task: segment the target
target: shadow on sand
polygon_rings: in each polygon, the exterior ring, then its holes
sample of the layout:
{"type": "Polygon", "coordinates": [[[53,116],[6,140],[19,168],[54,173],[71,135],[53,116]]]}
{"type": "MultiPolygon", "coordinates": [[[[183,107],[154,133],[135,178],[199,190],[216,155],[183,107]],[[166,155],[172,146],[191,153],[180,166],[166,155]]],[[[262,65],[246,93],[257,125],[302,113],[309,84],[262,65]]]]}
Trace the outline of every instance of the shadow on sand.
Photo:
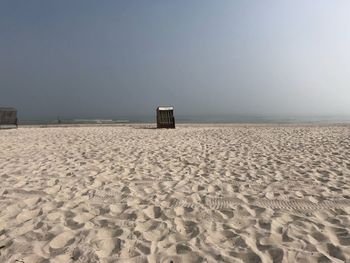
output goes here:
{"type": "Polygon", "coordinates": [[[152,129],[157,129],[157,127],[152,125],[141,125],[139,126],[133,126],[134,129],[145,129],[150,130],[148,129],[154,130],[152,129]]]}

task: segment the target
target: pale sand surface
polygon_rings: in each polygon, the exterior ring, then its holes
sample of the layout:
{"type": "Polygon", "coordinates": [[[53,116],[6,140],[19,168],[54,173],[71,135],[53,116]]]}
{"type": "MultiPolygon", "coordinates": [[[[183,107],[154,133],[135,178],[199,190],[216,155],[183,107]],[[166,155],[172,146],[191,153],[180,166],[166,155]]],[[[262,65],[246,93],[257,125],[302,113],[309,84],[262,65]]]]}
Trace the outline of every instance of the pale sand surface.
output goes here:
{"type": "Polygon", "coordinates": [[[350,126],[280,125],[260,125],[190,126],[186,125],[173,130],[148,129],[136,126],[126,127],[21,128],[17,130],[0,130],[0,262],[216,262],[350,262],[350,126]]]}

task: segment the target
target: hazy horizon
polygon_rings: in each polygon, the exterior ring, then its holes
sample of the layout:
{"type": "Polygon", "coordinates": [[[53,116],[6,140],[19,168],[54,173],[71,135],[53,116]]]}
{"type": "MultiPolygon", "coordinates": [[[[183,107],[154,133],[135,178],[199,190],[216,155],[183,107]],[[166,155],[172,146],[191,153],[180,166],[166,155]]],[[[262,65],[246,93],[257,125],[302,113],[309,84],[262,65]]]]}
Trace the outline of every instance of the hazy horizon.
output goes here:
{"type": "Polygon", "coordinates": [[[158,105],[174,105],[176,117],[197,116],[210,118],[217,116],[277,116],[283,118],[298,116],[302,118],[324,116],[346,118],[350,116],[350,43],[350,1],[288,1],[102,1],[6,1],[0,2],[0,106],[12,106],[18,109],[20,119],[27,120],[65,118],[115,118],[152,117],[158,105]]]}
{"type": "MultiPolygon", "coordinates": [[[[298,116],[260,115],[236,115],[232,114],[210,115],[179,115],[175,114],[176,123],[207,123],[211,124],[216,123],[343,123],[345,124],[350,123],[350,116],[326,116],[298,116]]],[[[21,118],[19,115],[19,124],[57,124],[59,120],[63,124],[106,123],[156,123],[156,116],[155,115],[141,115],[119,116],[61,116],[42,118],[21,118]]]]}

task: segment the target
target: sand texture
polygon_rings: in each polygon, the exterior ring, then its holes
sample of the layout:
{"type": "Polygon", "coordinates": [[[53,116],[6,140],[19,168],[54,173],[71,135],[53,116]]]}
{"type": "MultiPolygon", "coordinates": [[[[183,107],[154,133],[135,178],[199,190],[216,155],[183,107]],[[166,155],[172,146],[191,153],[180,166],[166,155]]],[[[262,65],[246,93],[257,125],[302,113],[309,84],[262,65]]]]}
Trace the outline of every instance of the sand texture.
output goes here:
{"type": "Polygon", "coordinates": [[[182,262],[350,262],[350,127],[345,125],[229,125],[223,126],[183,125],[174,130],[160,130],[139,126],[105,127],[26,128],[0,130],[0,262],[182,262]]]}

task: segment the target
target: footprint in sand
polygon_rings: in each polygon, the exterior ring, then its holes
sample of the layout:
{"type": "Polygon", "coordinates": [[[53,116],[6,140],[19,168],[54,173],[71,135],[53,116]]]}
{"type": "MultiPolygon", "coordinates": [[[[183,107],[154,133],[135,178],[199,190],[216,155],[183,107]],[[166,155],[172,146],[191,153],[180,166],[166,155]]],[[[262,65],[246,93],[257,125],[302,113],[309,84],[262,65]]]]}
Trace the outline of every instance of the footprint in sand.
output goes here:
{"type": "Polygon", "coordinates": [[[115,203],[117,204],[113,204],[109,206],[110,212],[113,214],[119,214],[123,212],[127,207],[128,206],[124,203],[115,203]]]}
{"type": "Polygon", "coordinates": [[[275,197],[273,192],[267,192],[265,195],[266,198],[270,200],[273,200],[275,197]]]}
{"type": "Polygon", "coordinates": [[[58,193],[61,189],[61,185],[55,185],[55,186],[48,188],[44,190],[47,194],[54,194],[58,193]]]}
{"type": "Polygon", "coordinates": [[[58,179],[50,179],[49,181],[48,179],[47,185],[51,187],[57,184],[59,181],[58,179]]]}
{"type": "Polygon", "coordinates": [[[24,224],[20,226],[15,228],[12,230],[8,232],[8,234],[11,238],[15,238],[19,236],[23,235],[34,230],[34,224],[31,223],[33,222],[25,222],[24,224]]]}
{"type": "MultiPolygon", "coordinates": [[[[167,263],[173,263],[192,262],[202,262],[203,260],[197,253],[193,252],[188,252],[186,253],[178,255],[168,256],[162,256],[156,261],[154,262],[167,263]]],[[[182,252],[179,246],[178,248],[179,252],[182,252]]]]}
{"type": "Polygon", "coordinates": [[[22,211],[23,205],[20,206],[19,204],[15,204],[8,206],[6,209],[5,214],[7,218],[9,218],[13,217],[17,215],[22,211]]]}
{"type": "Polygon", "coordinates": [[[39,197],[33,197],[31,198],[25,199],[24,202],[26,205],[30,207],[35,205],[41,201],[41,198],[39,197]]]}
{"type": "Polygon", "coordinates": [[[161,208],[157,206],[149,205],[151,206],[149,206],[145,209],[143,211],[148,217],[152,219],[157,218],[159,218],[161,215],[161,208]]]}
{"type": "MultiPolygon", "coordinates": [[[[23,258],[23,262],[28,263],[43,263],[47,260],[46,259],[35,254],[30,254],[32,255],[28,255],[23,258]]],[[[22,261],[18,261],[16,262],[20,262],[22,261]]]]}
{"type": "Polygon", "coordinates": [[[199,229],[196,223],[191,221],[185,221],[177,217],[177,218],[174,219],[175,227],[176,225],[176,230],[183,236],[187,239],[189,240],[195,237],[199,234],[199,229]]]}
{"type": "Polygon", "coordinates": [[[42,214],[42,209],[38,208],[40,209],[28,210],[26,210],[18,214],[16,218],[17,223],[21,224],[22,223],[37,217],[38,216],[42,214]]]}
{"type": "Polygon", "coordinates": [[[78,215],[73,218],[73,220],[79,224],[82,224],[87,222],[96,216],[90,213],[79,213],[78,215]]]}
{"type": "Polygon", "coordinates": [[[92,242],[96,247],[96,252],[95,252],[100,258],[104,258],[109,256],[120,251],[121,247],[121,240],[116,236],[119,236],[122,232],[122,230],[102,229],[101,229],[97,232],[95,240],[92,242]]]}
{"type": "Polygon", "coordinates": [[[100,262],[99,258],[96,254],[94,249],[89,244],[81,243],[74,247],[69,247],[66,252],[65,255],[66,253],[69,257],[69,258],[73,260],[73,262],[85,262],[96,263],[100,262]]]}
{"type": "Polygon", "coordinates": [[[51,240],[50,244],[49,244],[51,248],[56,249],[62,248],[73,241],[75,237],[75,233],[71,231],[67,231],[60,234],[53,239],[51,240]]]}
{"type": "Polygon", "coordinates": [[[137,224],[135,229],[140,232],[143,233],[144,238],[148,241],[159,241],[163,239],[169,232],[169,230],[166,223],[150,220],[143,223],[141,222],[137,224]]]}

